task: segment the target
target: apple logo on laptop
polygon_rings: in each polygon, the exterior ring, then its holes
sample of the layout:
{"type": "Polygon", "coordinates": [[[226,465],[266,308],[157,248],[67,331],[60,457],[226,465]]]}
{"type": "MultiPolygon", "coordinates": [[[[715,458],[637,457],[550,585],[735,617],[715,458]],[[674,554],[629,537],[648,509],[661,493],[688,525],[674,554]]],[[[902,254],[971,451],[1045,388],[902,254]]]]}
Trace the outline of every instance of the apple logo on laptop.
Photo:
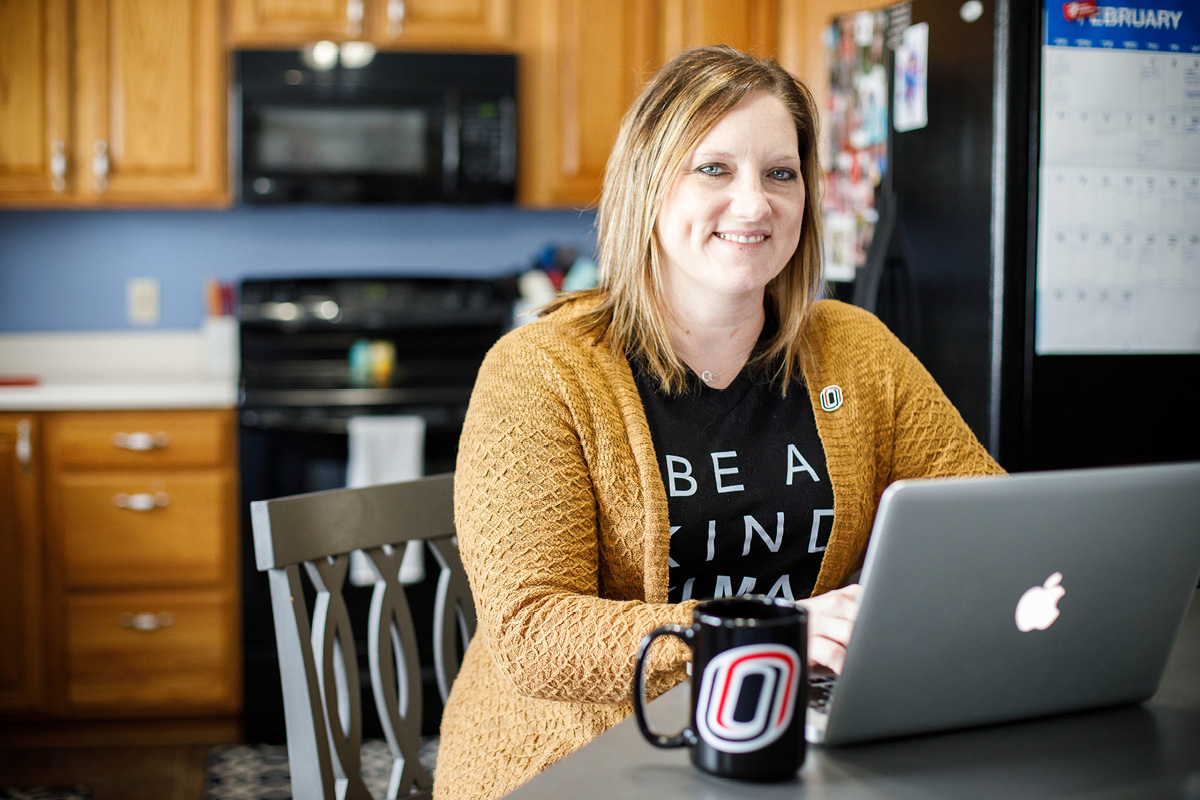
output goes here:
{"type": "Polygon", "coordinates": [[[1027,632],[1033,630],[1045,630],[1057,619],[1060,613],[1057,603],[1065,593],[1065,589],[1060,585],[1063,577],[1061,572],[1055,572],[1040,586],[1035,586],[1024,592],[1017,604],[1015,614],[1016,625],[1021,632],[1027,632]]]}

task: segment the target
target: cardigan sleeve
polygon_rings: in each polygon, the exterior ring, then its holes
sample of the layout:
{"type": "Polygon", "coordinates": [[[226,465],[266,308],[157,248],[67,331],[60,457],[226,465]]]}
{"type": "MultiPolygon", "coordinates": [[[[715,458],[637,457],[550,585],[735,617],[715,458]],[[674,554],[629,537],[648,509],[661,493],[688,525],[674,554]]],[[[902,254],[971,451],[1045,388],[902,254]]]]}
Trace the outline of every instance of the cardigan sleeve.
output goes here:
{"type": "MultiPolygon", "coordinates": [[[[609,475],[623,467],[619,457],[607,464],[608,451],[583,444],[606,436],[620,438],[620,419],[592,419],[599,412],[592,396],[605,394],[598,372],[570,362],[579,349],[538,347],[531,336],[509,336],[492,349],[479,373],[460,443],[456,476],[456,522],[462,556],[475,597],[481,629],[495,665],[519,694],[536,698],[608,703],[629,700],[637,646],[643,636],[664,623],[690,624],[691,604],[650,604],[637,599],[606,599],[600,562],[615,536],[602,545],[601,525],[621,524],[628,530],[642,524],[639,508],[624,508],[625,519],[612,524],[596,499],[609,475]]],[[[647,670],[647,686],[652,696],[683,679],[688,652],[683,644],[669,637],[654,648],[647,670]]]]}

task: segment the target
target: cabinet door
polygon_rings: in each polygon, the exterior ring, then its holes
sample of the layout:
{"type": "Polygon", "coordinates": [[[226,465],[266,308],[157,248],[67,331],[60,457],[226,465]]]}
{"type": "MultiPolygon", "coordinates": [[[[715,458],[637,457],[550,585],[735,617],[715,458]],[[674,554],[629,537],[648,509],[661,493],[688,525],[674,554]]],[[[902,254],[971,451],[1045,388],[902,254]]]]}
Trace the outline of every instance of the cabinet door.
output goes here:
{"type": "Polygon", "coordinates": [[[231,515],[226,500],[230,495],[229,477],[222,471],[173,471],[158,472],[63,472],[55,482],[56,517],[61,521],[63,582],[69,589],[92,588],[217,585],[225,578],[229,561],[226,521],[231,515]]]}
{"type": "Polygon", "coordinates": [[[66,603],[66,705],[70,712],[91,716],[166,716],[217,711],[236,711],[239,701],[239,658],[236,637],[236,603],[230,594],[213,591],[164,591],[156,592],[114,592],[73,594],[66,603]]]}
{"type": "Polygon", "coordinates": [[[69,187],[68,164],[75,158],[70,141],[68,58],[69,25],[67,0],[3,0],[0,4],[0,202],[36,205],[67,202],[69,187]]]}
{"type": "Polygon", "coordinates": [[[598,200],[604,171],[623,114],[656,66],[652,40],[653,4],[632,0],[598,3],[581,0],[542,0],[530,4],[533,39],[527,46],[526,60],[530,68],[523,71],[522,96],[526,103],[521,125],[521,201],[534,205],[590,206],[598,200]]]}
{"type": "Polygon", "coordinates": [[[441,49],[467,49],[482,46],[509,46],[512,29],[512,0],[231,0],[231,35],[235,44],[241,46],[298,46],[318,40],[367,40],[384,47],[427,47],[441,49]]]}
{"type": "Polygon", "coordinates": [[[382,45],[421,46],[444,48],[487,46],[511,46],[513,9],[511,0],[373,0],[372,12],[368,16],[371,33],[370,38],[382,45]]]}
{"type": "Polygon", "coordinates": [[[151,411],[113,411],[56,415],[47,436],[52,443],[56,467],[61,470],[87,469],[130,470],[218,467],[234,462],[234,431],[230,423],[229,412],[221,410],[155,410],[151,411]]]}
{"type": "Polygon", "coordinates": [[[662,0],[660,7],[660,60],[664,63],[681,50],[702,45],[726,44],[761,57],[775,56],[777,47],[774,37],[777,30],[775,0],[662,0]]]}
{"type": "Polygon", "coordinates": [[[220,0],[77,0],[76,95],[80,115],[75,150],[85,164],[77,189],[82,198],[102,204],[191,205],[225,202],[226,97],[224,49],[220,40],[220,0]]]}
{"type": "Polygon", "coordinates": [[[0,713],[35,709],[41,704],[43,695],[43,609],[41,536],[37,492],[37,418],[30,415],[0,414],[0,713]]]}
{"type": "Polygon", "coordinates": [[[231,0],[229,7],[232,41],[239,46],[299,45],[319,40],[352,40],[361,38],[364,33],[365,0],[231,0]]]}

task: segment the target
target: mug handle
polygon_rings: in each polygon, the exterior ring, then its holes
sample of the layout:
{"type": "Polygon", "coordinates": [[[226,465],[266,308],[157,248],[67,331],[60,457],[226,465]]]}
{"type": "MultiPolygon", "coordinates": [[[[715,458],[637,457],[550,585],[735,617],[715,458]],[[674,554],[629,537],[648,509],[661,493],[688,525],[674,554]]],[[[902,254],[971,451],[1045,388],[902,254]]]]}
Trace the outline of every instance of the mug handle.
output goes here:
{"type": "Polygon", "coordinates": [[[642,734],[652,745],[662,748],[675,748],[694,745],[698,740],[693,728],[685,726],[680,732],[672,736],[665,736],[652,731],[647,720],[645,710],[645,683],[644,666],[652,644],[659,636],[675,636],[691,647],[695,632],[694,628],[669,623],[656,629],[642,639],[638,651],[633,682],[634,710],[637,723],[642,734]]]}

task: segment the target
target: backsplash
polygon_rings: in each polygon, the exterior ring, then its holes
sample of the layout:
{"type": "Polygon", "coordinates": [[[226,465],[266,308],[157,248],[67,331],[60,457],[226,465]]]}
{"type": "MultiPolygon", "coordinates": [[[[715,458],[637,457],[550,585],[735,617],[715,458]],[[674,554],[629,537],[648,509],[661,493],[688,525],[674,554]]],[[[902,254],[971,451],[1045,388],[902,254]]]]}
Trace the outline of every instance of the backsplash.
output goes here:
{"type": "Polygon", "coordinates": [[[211,277],[237,284],[246,277],[304,276],[334,274],[494,277],[524,271],[546,245],[573,248],[585,255],[594,252],[594,213],[569,210],[538,211],[502,206],[467,207],[405,206],[340,208],[291,206],[287,208],[236,208],[228,210],[148,211],[0,211],[0,332],[47,331],[199,329],[205,315],[205,280],[211,277]],[[127,318],[127,289],[130,279],[156,279],[160,293],[160,316],[156,326],[132,325],[127,318]]]}

